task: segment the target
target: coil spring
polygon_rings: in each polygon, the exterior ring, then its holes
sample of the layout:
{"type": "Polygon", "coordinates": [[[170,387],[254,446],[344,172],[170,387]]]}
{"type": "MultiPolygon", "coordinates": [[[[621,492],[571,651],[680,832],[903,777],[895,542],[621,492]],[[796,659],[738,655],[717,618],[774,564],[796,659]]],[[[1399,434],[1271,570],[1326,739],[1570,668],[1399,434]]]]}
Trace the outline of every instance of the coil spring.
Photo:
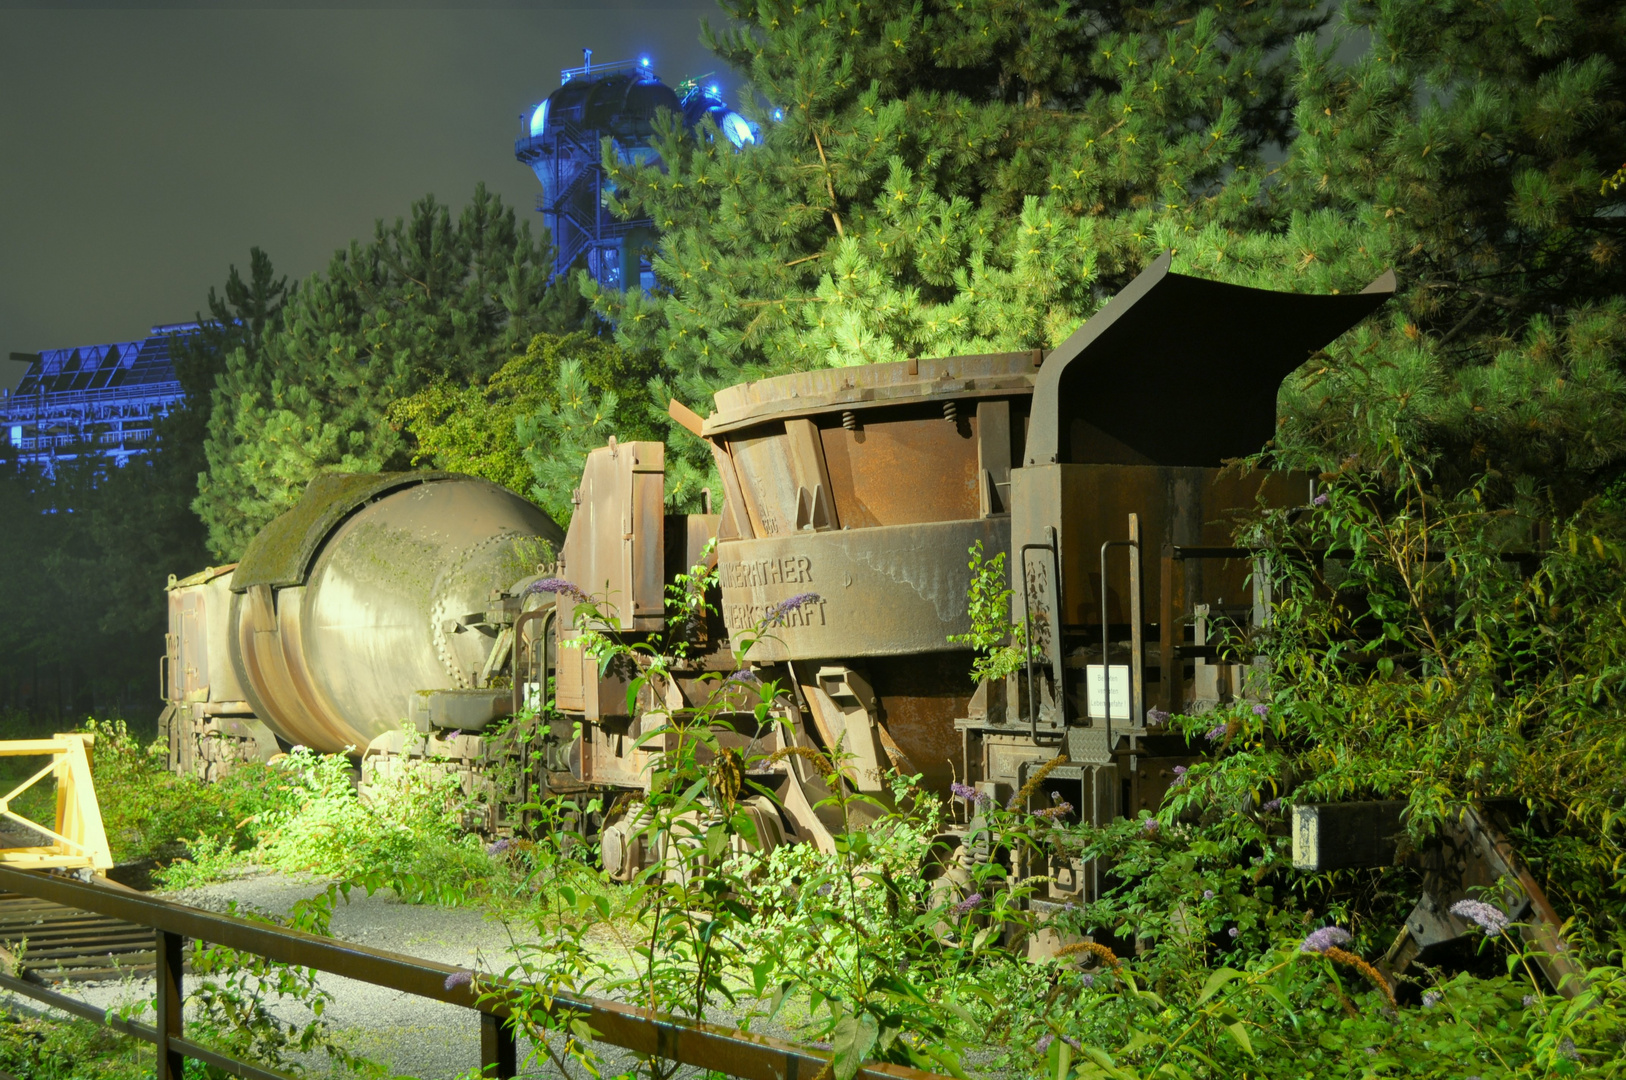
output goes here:
{"type": "Polygon", "coordinates": [[[856,416],[851,410],[842,412],[842,423],[844,428],[849,431],[857,431],[857,425],[856,416]]]}
{"type": "Polygon", "coordinates": [[[951,400],[944,403],[943,410],[945,420],[951,423],[957,423],[958,416],[957,405],[956,401],[951,400]]]}

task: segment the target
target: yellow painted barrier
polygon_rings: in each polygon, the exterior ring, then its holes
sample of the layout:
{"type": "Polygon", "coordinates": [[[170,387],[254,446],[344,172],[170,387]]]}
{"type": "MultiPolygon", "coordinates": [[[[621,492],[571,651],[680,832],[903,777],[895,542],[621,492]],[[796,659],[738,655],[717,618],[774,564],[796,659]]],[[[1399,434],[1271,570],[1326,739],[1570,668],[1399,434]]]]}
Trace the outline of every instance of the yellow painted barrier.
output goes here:
{"type": "Polygon", "coordinates": [[[0,799],[0,818],[15,822],[53,841],[47,846],[0,848],[0,864],[25,869],[86,868],[103,875],[113,863],[93,783],[89,752],[95,736],[73,732],[46,739],[0,741],[0,756],[52,756],[54,760],[0,799]],[[57,790],[54,829],[20,815],[11,808],[13,801],[47,776],[55,776],[57,790]]]}

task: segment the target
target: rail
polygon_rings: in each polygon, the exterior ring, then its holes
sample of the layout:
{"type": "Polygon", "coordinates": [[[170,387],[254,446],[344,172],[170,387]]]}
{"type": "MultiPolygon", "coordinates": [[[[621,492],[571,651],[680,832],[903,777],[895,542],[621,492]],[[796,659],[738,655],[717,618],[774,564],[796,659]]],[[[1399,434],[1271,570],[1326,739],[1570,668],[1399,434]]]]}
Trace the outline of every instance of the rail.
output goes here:
{"type": "MultiPolygon", "coordinates": [[[[480,1002],[478,992],[458,979],[448,988],[448,977],[465,969],[158,900],[138,893],[0,866],[0,888],[153,928],[157,937],[157,1008],[154,1026],[107,1016],[79,1000],[0,974],[0,987],[154,1044],[158,1050],[156,1080],[182,1080],[185,1057],[197,1060],[245,1080],[291,1080],[284,1075],[216,1052],[183,1037],[182,945],[187,938],[212,942],[279,962],[318,970],[480,1012],[483,1075],[508,1080],[517,1073],[517,1039],[502,1002],[480,1002]]],[[[595,997],[554,996],[552,1010],[587,1022],[597,1041],[651,1056],[751,1080],[812,1080],[830,1067],[829,1056],[788,1042],[595,997]]],[[[937,1074],[891,1064],[869,1063],[858,1070],[860,1080],[947,1080],[937,1074]]]]}

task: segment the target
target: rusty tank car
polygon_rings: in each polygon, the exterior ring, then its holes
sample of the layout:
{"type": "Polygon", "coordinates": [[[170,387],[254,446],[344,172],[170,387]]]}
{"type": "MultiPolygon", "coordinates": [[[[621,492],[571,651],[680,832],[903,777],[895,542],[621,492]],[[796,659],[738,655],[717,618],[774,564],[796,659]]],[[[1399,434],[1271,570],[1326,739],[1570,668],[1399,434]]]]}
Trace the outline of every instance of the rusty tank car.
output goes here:
{"type": "MultiPolygon", "coordinates": [[[[601,671],[585,650],[575,607],[526,590],[541,568],[481,562],[458,606],[433,599],[428,548],[400,546],[412,563],[397,575],[326,572],[362,499],[313,493],[253,542],[242,564],[172,585],[171,734],[176,769],[202,759],[187,748],[214,737],[245,759],[265,752],[260,721],[280,740],[361,754],[364,773],[411,749],[411,730],[473,777],[494,758],[516,752],[480,735],[490,721],[538,700],[552,679],[557,716],[522,783],[528,795],[647,790],[664,717],[697,703],[706,671],[733,670],[730,640],[797,593],[818,595],[749,649],[750,665],[785,688],[773,726],[726,735],[761,752],[790,743],[845,751],[850,785],[879,796],[890,767],[918,774],[936,791],[959,779],[1003,800],[1063,752],[1046,783],[1093,822],[1157,806],[1188,751],[1147,727],[1150,711],[1195,711],[1251,692],[1251,664],[1223,662],[1208,638],[1217,621],[1247,629],[1269,617],[1269,579],[1232,537],[1238,517],[1261,506],[1294,507],[1313,497],[1310,476],[1226,469],[1225,462],[1255,452],[1273,435],[1280,380],[1393,294],[1389,273],[1357,295],[1282,294],[1174,274],[1162,256],[1056,349],[822,369],[722,389],[705,419],[674,401],[671,415],[710,447],[723,488],[720,514],[667,513],[662,443],[615,443],[590,453],[558,560],[548,571],[595,595],[623,634],[654,635],[666,630],[666,585],[700,558],[715,560],[717,617],[703,628],[695,657],[643,708],[628,708],[625,673],[601,671]],[[1007,555],[1013,612],[1035,645],[1027,666],[999,683],[973,682],[970,651],[949,639],[968,632],[969,549],[979,542],[986,556],[1007,555]],[[369,642],[373,623],[340,627],[311,619],[331,579],[353,605],[387,583],[400,641],[419,642],[415,666],[369,642]],[[197,689],[186,641],[205,637],[231,650],[237,712],[197,689]],[[365,698],[301,674],[374,665],[365,698]],[[287,670],[288,690],[258,687],[287,670]],[[189,595],[208,610],[188,623],[189,595]]],[[[776,795],[755,807],[761,836],[831,845],[822,781],[793,756],[760,778],[776,795]]],[[[512,506],[513,524],[443,538],[434,567],[462,565],[464,547],[512,535],[551,540],[540,513],[512,506]]],[[[624,817],[601,834],[607,870],[629,879],[651,856],[624,817]]],[[[1085,867],[1052,866],[1049,904],[1089,897],[1095,885],[1085,867]]],[[[479,483],[450,477],[420,482],[368,477],[394,493],[479,483]]]]}

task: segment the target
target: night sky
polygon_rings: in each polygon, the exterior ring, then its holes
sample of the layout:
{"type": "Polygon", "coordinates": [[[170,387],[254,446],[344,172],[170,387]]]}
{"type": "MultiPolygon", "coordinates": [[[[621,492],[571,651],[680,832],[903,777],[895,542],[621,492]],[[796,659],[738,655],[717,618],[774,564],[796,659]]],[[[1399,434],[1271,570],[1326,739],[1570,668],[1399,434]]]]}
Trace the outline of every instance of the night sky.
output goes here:
{"type": "Polygon", "coordinates": [[[731,102],[739,80],[699,44],[700,20],[722,21],[714,0],[481,3],[91,3],[0,0],[0,359],[13,352],[141,338],[151,325],[191,320],[234,263],[245,270],[252,245],[266,249],[279,273],[299,278],[325,267],[334,249],[371,236],[375,219],[403,216],[426,193],[461,208],[481,180],[540,229],[535,176],[512,157],[521,114],[559,85],[559,69],[581,65],[583,47],[593,48],[595,63],[649,55],[666,83],[713,71],[731,102]]]}

